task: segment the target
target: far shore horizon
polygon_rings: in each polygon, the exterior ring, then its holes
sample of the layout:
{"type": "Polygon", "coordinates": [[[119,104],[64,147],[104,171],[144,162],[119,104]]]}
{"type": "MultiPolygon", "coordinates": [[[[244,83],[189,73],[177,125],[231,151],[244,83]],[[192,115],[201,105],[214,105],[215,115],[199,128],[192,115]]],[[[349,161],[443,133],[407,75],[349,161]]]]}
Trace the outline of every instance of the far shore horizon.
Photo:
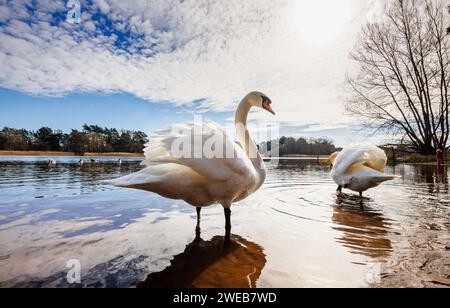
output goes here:
{"type": "Polygon", "coordinates": [[[0,151],[0,156],[56,156],[65,157],[63,156],[71,157],[75,156],[84,157],[103,157],[101,156],[108,157],[144,157],[144,153],[133,153],[119,152],[97,153],[84,153],[83,155],[79,155],[73,152],[46,151],[0,151]]]}

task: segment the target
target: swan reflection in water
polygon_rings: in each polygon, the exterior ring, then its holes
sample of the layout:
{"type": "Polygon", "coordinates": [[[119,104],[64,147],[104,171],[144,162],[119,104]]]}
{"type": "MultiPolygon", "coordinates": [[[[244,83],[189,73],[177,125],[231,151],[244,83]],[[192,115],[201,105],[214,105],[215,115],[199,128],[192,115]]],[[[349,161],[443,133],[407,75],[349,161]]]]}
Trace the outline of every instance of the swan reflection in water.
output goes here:
{"type": "Polygon", "coordinates": [[[137,288],[254,288],[266,263],[266,256],[260,246],[237,235],[223,236],[216,236],[207,242],[200,237],[200,229],[197,225],[196,233],[196,237],[193,242],[187,245],[183,253],[175,256],[172,260],[170,266],[158,273],[151,273],[145,281],[137,284],[137,288]]]}
{"type": "Polygon", "coordinates": [[[391,224],[389,220],[384,217],[382,213],[376,211],[370,208],[370,204],[371,200],[367,198],[361,198],[354,195],[339,194],[336,199],[336,203],[334,207],[332,219],[334,230],[339,231],[342,235],[336,240],[352,251],[350,252],[374,258],[380,258],[389,256],[392,250],[392,245],[388,235],[391,224]]]}

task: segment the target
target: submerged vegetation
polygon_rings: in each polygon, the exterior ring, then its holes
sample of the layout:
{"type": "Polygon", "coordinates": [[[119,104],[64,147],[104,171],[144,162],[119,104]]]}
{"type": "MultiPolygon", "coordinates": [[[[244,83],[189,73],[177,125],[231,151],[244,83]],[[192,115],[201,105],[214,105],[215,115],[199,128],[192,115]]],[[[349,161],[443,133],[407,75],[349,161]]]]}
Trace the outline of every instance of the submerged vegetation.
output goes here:
{"type": "Polygon", "coordinates": [[[94,125],[89,125],[85,124],[81,130],[74,129],[69,133],[65,133],[60,130],[54,130],[48,127],[43,127],[36,131],[31,131],[23,129],[18,129],[6,127],[0,131],[0,151],[42,151],[65,152],[72,152],[81,156],[87,152],[94,153],[124,152],[129,153],[142,153],[145,144],[148,140],[147,135],[140,131],[110,129],[94,125]]]}

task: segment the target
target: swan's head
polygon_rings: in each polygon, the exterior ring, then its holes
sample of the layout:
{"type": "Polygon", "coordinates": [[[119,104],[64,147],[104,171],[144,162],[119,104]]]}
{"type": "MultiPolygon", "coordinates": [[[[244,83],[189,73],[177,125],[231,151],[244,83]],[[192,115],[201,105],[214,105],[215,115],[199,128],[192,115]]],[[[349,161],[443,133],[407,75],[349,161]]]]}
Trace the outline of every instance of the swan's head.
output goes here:
{"type": "Polygon", "coordinates": [[[272,102],[271,99],[264,94],[260,92],[255,91],[248,94],[245,99],[248,103],[255,107],[264,109],[274,115],[275,115],[275,113],[271,107],[272,102]]]}
{"type": "Polygon", "coordinates": [[[331,154],[329,158],[330,164],[330,168],[333,168],[334,163],[336,159],[340,152],[336,152],[332,154],[331,154]]]}

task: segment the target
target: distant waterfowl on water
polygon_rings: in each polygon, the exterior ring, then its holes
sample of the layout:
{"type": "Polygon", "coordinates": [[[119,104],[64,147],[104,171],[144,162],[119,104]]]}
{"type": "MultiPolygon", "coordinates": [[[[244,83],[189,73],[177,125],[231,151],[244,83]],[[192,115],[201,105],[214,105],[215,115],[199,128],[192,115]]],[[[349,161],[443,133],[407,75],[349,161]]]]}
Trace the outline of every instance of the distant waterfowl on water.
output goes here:
{"type": "Polygon", "coordinates": [[[261,92],[251,92],[243,99],[237,109],[235,117],[236,133],[239,144],[228,138],[223,130],[216,124],[209,121],[203,124],[189,123],[176,124],[175,128],[183,129],[170,129],[159,132],[150,141],[145,150],[145,159],[142,163],[146,168],[137,172],[105,183],[121,187],[139,189],[153,192],[171,199],[180,199],[197,208],[198,219],[200,219],[200,212],[201,208],[217,204],[222,204],[225,213],[227,234],[229,237],[231,226],[231,212],[230,208],[233,203],[244,199],[260,188],[266,177],[266,168],[255,143],[250,137],[247,127],[247,117],[250,110],[254,107],[262,108],[275,115],[271,107],[271,100],[261,92]],[[223,136],[223,146],[227,149],[232,149],[234,156],[230,158],[190,158],[178,157],[172,153],[171,145],[173,141],[183,139],[192,144],[197,137],[206,137],[199,140],[206,139],[212,135],[223,136]],[[186,135],[180,135],[173,133],[184,131],[186,135]],[[199,133],[203,135],[194,135],[199,133]]]}
{"type": "Polygon", "coordinates": [[[57,164],[56,160],[50,159],[49,161],[48,159],[48,164],[49,166],[53,166],[57,164]]]}
{"type": "Polygon", "coordinates": [[[383,182],[395,179],[397,176],[387,175],[384,173],[387,162],[387,158],[385,152],[374,145],[365,143],[353,144],[346,147],[341,151],[334,153],[330,156],[330,160],[332,168],[331,175],[336,184],[338,184],[338,192],[341,192],[343,188],[358,192],[361,196],[364,191],[378,186],[383,182]]]}

